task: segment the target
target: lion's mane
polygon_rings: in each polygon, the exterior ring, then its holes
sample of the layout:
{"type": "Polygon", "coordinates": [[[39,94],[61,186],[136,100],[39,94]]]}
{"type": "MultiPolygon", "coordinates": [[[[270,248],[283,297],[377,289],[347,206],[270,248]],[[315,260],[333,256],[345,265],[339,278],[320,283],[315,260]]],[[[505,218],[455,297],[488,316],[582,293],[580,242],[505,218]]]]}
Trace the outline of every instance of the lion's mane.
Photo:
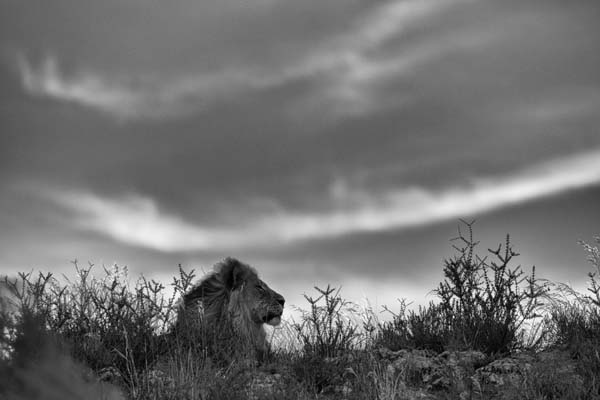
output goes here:
{"type": "Polygon", "coordinates": [[[251,305],[242,294],[246,285],[252,285],[259,280],[256,270],[248,265],[233,258],[227,258],[214,266],[213,270],[183,296],[178,315],[177,324],[180,328],[196,324],[213,331],[218,330],[217,335],[230,332],[236,335],[236,345],[246,346],[257,352],[257,355],[260,359],[267,349],[266,334],[262,323],[258,323],[251,318],[251,305]]]}

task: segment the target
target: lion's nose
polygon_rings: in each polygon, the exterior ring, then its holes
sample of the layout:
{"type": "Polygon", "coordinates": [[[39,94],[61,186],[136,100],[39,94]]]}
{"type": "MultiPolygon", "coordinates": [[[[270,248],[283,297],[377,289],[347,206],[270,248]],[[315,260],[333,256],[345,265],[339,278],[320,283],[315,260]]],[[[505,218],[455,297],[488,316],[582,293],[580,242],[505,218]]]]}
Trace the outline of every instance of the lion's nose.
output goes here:
{"type": "Polygon", "coordinates": [[[285,303],[285,299],[281,296],[278,296],[276,299],[276,301],[281,305],[279,306],[283,307],[285,303]]]}

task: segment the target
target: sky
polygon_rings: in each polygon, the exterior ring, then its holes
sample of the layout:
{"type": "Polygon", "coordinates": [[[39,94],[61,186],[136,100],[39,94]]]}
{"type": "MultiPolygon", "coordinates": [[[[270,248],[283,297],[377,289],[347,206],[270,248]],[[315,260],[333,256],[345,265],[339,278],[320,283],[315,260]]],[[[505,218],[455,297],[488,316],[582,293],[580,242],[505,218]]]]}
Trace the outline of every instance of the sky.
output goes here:
{"type": "Polygon", "coordinates": [[[126,265],[133,276],[143,275],[169,283],[179,264],[205,273],[221,258],[232,255],[256,267],[261,277],[295,306],[306,306],[301,297],[331,283],[349,300],[393,307],[399,297],[420,304],[436,298],[430,293],[442,278],[443,260],[454,255],[451,242],[462,219],[475,222],[475,234],[482,256],[510,236],[525,272],[535,265],[537,277],[583,286],[592,267],[578,242],[600,234],[600,7],[596,0],[300,0],[109,0],[90,2],[71,0],[37,1],[0,0],[0,275],[36,270],[72,275],[72,260],[99,265],[126,265]]]}

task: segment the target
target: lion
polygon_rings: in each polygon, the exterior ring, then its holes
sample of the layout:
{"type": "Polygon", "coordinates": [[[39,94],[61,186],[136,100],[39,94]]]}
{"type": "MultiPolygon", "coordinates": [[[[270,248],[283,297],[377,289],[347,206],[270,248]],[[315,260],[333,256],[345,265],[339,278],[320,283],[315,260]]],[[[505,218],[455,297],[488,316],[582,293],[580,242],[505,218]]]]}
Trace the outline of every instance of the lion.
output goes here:
{"type": "Polygon", "coordinates": [[[224,336],[230,333],[235,336],[234,343],[243,347],[249,347],[257,357],[260,362],[268,351],[268,347],[264,324],[275,326],[280,324],[285,300],[283,296],[273,290],[259,278],[255,269],[248,265],[234,258],[226,258],[214,266],[214,271],[210,273],[183,296],[177,320],[178,327],[193,326],[199,322],[201,327],[217,336],[224,336]]]}

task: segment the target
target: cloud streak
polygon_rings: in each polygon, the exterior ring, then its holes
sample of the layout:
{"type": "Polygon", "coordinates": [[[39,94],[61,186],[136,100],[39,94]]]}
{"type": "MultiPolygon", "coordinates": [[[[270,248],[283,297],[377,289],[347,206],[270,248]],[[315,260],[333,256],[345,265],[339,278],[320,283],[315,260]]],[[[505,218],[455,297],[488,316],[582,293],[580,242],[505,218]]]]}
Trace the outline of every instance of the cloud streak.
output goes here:
{"type": "Polygon", "coordinates": [[[142,105],[138,96],[134,93],[115,83],[108,82],[91,73],[80,73],[78,77],[71,79],[66,79],[59,70],[58,64],[55,58],[49,57],[38,68],[34,68],[26,59],[20,58],[18,63],[23,87],[29,93],[33,95],[42,96],[79,104],[115,114],[119,116],[136,113],[142,105]]]}
{"type": "Polygon", "coordinates": [[[472,216],[509,206],[594,185],[600,184],[600,150],[551,161],[505,176],[475,179],[469,185],[440,190],[432,190],[419,187],[395,188],[378,192],[349,188],[337,192],[337,196],[345,197],[343,204],[333,199],[330,211],[296,212],[283,210],[276,214],[251,218],[241,222],[238,227],[203,227],[162,211],[152,199],[136,195],[119,198],[107,198],[83,191],[46,191],[49,198],[75,214],[74,225],[80,229],[99,233],[122,243],[149,248],[164,252],[216,250],[290,243],[301,240],[331,238],[361,232],[373,232],[427,225],[456,218],[472,216]]]}
{"type": "Polygon", "coordinates": [[[349,190],[345,196],[355,199],[352,209],[325,214],[305,215],[287,215],[279,220],[278,226],[282,237],[290,240],[317,237],[329,237],[358,232],[372,232],[426,225],[450,219],[474,215],[600,183],[600,150],[538,165],[507,176],[474,180],[470,185],[438,191],[433,191],[418,187],[394,189],[374,194],[363,190],[349,190]]]}
{"type": "Polygon", "coordinates": [[[79,229],[101,233],[112,238],[117,241],[131,245],[145,247],[167,252],[174,251],[199,250],[223,247],[226,242],[234,246],[244,245],[240,241],[241,237],[234,232],[200,227],[186,222],[181,218],[162,212],[153,200],[137,195],[130,195],[118,198],[107,198],[98,196],[88,192],[78,191],[64,191],[48,190],[43,194],[47,197],[75,213],[74,226],[79,229]]]}
{"type": "Polygon", "coordinates": [[[18,63],[22,85],[26,92],[35,96],[44,97],[80,105],[112,115],[120,119],[159,118],[170,117],[196,111],[208,102],[200,95],[209,95],[211,99],[224,95],[228,88],[221,82],[227,81],[228,85],[241,84],[241,78],[233,74],[213,77],[207,76],[191,78],[187,77],[174,80],[154,78],[122,79],[108,78],[89,70],[83,70],[69,77],[61,71],[57,59],[49,56],[36,68],[27,59],[20,57],[18,63]]]}
{"type": "Polygon", "coordinates": [[[215,72],[193,71],[184,75],[159,72],[142,74],[133,70],[124,76],[112,77],[92,69],[81,70],[70,75],[61,70],[57,57],[48,57],[36,66],[23,57],[17,60],[23,88],[31,95],[46,97],[92,108],[124,119],[161,118],[196,112],[206,105],[223,100],[247,91],[268,89],[300,80],[319,80],[318,88],[308,101],[319,103],[318,108],[326,105],[343,112],[362,112],[376,106],[376,97],[372,92],[372,86],[382,79],[399,76],[422,64],[431,61],[466,41],[457,37],[454,41],[443,40],[441,45],[433,45],[429,40],[424,43],[407,43],[406,51],[375,57],[371,53],[413,27],[427,25],[428,19],[449,8],[472,0],[406,0],[387,2],[372,8],[346,31],[323,40],[298,56],[284,58],[270,64],[259,65],[253,62],[232,67],[225,65],[215,72]]]}

